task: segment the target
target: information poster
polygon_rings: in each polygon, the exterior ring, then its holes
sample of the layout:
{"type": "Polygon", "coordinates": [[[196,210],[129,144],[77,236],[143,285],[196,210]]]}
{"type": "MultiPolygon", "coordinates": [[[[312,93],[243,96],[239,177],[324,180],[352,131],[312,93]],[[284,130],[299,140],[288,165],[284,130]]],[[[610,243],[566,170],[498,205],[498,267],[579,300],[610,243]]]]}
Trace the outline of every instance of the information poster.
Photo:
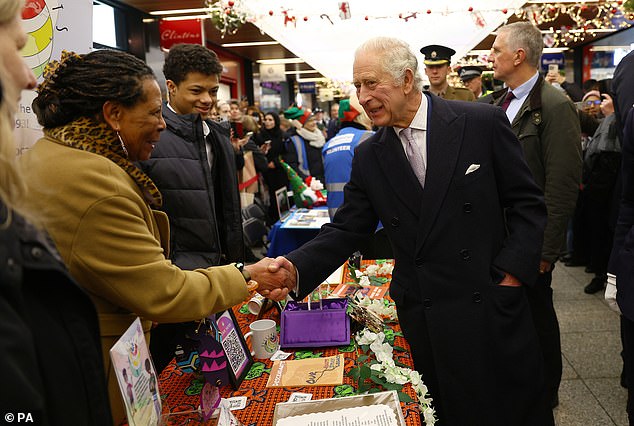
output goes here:
{"type": "MultiPolygon", "coordinates": [[[[92,0],[26,0],[22,15],[22,23],[27,35],[27,42],[22,51],[22,56],[37,78],[38,83],[41,82],[44,68],[52,60],[59,60],[62,50],[73,51],[77,53],[88,53],[92,47],[92,0]]],[[[31,106],[33,100],[37,95],[34,90],[26,90],[22,93],[15,119],[15,132],[17,155],[30,148],[43,134],[31,106]]]]}
{"type": "Polygon", "coordinates": [[[138,317],[110,350],[110,354],[124,402],[126,407],[128,422],[131,426],[150,426],[159,424],[161,412],[161,401],[158,389],[157,375],[153,364],[150,358],[141,323],[138,317]]]}

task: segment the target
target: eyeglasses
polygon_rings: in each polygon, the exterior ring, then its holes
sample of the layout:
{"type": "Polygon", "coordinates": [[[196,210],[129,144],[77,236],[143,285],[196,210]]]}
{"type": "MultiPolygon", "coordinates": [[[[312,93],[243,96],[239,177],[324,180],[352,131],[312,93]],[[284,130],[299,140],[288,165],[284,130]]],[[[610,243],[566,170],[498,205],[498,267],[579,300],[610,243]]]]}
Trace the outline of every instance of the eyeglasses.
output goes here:
{"type": "Polygon", "coordinates": [[[600,100],[589,100],[585,101],[585,103],[587,106],[597,105],[600,105],[602,101],[600,100]]]}

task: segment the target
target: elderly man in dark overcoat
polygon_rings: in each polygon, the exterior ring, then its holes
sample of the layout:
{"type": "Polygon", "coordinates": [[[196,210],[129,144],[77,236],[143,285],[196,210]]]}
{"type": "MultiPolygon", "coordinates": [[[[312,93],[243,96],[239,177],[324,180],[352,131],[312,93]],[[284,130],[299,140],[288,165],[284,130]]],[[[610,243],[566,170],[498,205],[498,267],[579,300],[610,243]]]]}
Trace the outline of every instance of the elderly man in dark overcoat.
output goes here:
{"type": "Polygon", "coordinates": [[[392,38],[374,38],[361,45],[355,53],[353,77],[360,103],[379,130],[355,151],[350,180],[344,190],[344,202],[329,225],[324,226],[315,239],[285,257],[276,258],[271,268],[282,267],[292,272],[288,286],[303,298],[366,241],[381,220],[394,250],[395,264],[390,293],[396,304],[399,320],[412,352],[414,363],[429,389],[439,421],[436,425],[453,426],[484,425],[488,426],[554,425],[551,411],[543,396],[542,359],[524,288],[536,281],[546,215],[543,198],[526,164],[520,146],[501,108],[483,104],[445,100],[423,91],[417,60],[407,44],[392,38]]]}

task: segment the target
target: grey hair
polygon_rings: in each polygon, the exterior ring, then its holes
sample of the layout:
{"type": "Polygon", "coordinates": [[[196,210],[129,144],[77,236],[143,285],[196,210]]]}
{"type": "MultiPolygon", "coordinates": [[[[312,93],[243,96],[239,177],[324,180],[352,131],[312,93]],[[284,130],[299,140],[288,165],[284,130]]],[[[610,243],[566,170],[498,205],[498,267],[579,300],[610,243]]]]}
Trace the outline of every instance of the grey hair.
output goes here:
{"type": "Polygon", "coordinates": [[[510,49],[515,50],[522,48],[526,53],[526,61],[535,68],[539,68],[541,55],[543,50],[543,38],[540,30],[528,21],[522,21],[506,25],[498,29],[497,33],[508,33],[508,37],[507,42],[510,49]]]}
{"type": "Polygon", "coordinates": [[[423,80],[418,68],[418,61],[415,55],[411,50],[408,44],[401,40],[395,38],[385,37],[377,37],[368,40],[358,47],[355,52],[355,57],[361,53],[371,52],[380,53],[381,63],[384,71],[391,75],[398,85],[402,85],[405,77],[405,70],[409,68],[413,72],[414,78],[414,85],[419,91],[423,91],[423,80]]]}

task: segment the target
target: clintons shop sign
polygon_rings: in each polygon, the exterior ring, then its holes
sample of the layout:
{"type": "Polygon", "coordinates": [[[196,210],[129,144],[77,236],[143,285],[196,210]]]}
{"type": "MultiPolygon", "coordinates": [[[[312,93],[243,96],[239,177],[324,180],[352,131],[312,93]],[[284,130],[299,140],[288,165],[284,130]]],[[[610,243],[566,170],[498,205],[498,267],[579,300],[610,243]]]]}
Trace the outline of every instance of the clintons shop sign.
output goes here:
{"type": "Polygon", "coordinates": [[[204,45],[202,19],[191,19],[189,20],[160,20],[159,24],[160,40],[161,48],[168,50],[174,45],[179,43],[198,44],[204,45]]]}

